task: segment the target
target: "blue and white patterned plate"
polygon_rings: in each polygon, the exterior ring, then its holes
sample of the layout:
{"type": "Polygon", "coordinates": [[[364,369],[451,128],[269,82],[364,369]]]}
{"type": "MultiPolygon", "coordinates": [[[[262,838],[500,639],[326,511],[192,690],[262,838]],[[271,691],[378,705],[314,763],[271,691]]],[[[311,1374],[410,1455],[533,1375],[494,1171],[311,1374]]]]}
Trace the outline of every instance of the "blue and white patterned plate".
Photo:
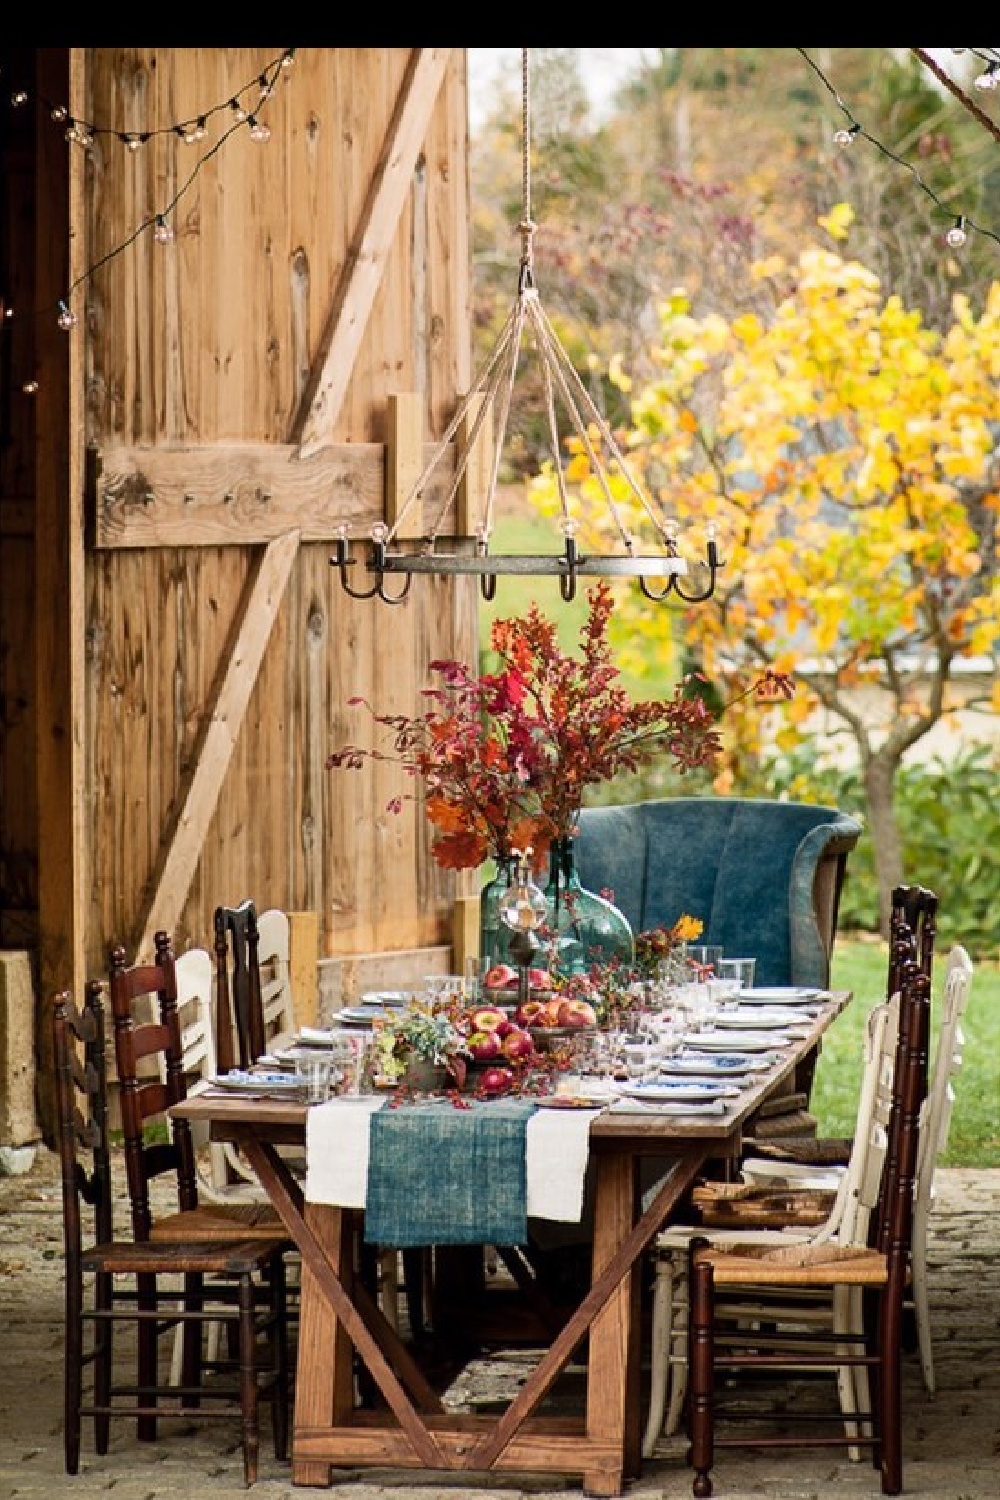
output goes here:
{"type": "Polygon", "coordinates": [[[704,1102],[738,1096],[741,1091],[736,1085],[716,1080],[689,1081],[677,1079],[662,1079],[618,1084],[618,1092],[624,1096],[648,1101],[665,1102],[704,1102]]]}
{"type": "Polygon", "coordinates": [[[659,1064],[661,1072],[668,1075],[705,1077],[710,1075],[731,1076],[767,1070],[770,1065],[769,1059],[747,1054],[679,1054],[659,1064]]]}

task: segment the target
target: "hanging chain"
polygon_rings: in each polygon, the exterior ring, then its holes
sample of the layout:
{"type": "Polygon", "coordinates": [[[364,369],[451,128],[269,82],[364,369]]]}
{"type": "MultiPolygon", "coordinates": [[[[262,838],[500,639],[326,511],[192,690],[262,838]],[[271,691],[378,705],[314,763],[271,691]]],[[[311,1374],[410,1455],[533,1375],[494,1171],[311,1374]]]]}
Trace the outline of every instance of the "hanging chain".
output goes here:
{"type": "Polygon", "coordinates": [[[534,286],[533,265],[533,237],[536,227],[531,217],[530,146],[530,117],[529,48],[522,48],[522,219],[518,226],[522,244],[519,286],[520,293],[534,286]]]}

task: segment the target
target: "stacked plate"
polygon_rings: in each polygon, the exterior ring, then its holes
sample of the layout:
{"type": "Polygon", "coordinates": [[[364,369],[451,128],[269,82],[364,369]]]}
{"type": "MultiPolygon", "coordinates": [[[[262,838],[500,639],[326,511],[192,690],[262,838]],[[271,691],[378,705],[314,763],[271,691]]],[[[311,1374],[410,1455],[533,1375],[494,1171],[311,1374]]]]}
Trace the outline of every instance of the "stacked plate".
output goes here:
{"type": "Polygon", "coordinates": [[[733,1077],[766,1070],[770,1065],[770,1060],[757,1055],[734,1053],[681,1054],[662,1062],[660,1066],[661,1073],[679,1077],[733,1077]]]}
{"type": "Polygon", "coordinates": [[[815,1006],[823,1000],[824,992],[813,988],[777,986],[773,987],[757,987],[744,989],[739,992],[739,1005],[815,1006]]]}

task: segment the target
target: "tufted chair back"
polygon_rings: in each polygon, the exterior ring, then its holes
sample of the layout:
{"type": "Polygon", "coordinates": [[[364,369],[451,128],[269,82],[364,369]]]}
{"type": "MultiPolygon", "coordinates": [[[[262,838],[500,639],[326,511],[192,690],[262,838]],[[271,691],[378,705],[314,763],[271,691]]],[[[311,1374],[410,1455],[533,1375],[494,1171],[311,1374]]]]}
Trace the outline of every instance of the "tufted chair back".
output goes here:
{"type": "Polygon", "coordinates": [[[600,892],[610,890],[636,932],[673,924],[683,912],[704,921],[703,942],[722,946],[728,956],[756,956],[756,985],[828,985],[840,896],[848,857],[862,833],[862,823],[832,807],[779,800],[703,796],[652,800],[639,803],[582,810],[577,845],[577,865],[583,887],[600,892]]]}

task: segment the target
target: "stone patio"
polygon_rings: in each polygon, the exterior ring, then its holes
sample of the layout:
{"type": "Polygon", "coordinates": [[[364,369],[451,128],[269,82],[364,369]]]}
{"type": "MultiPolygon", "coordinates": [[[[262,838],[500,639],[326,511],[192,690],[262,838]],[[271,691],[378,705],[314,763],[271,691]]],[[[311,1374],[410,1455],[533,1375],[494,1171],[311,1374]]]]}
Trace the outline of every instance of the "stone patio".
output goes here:
{"type": "MultiPolygon", "coordinates": [[[[0,1180],[0,1500],[49,1500],[58,1495],[80,1500],[208,1500],[235,1500],[243,1491],[236,1423],[168,1424],[155,1444],[138,1445],[128,1423],[113,1423],[110,1454],[96,1458],[89,1428],[84,1429],[81,1473],[67,1477],[62,1464],[62,1397],[61,1222],[56,1158],[40,1149],[29,1172],[0,1180]]],[[[923,1391],[916,1354],[905,1356],[905,1494],[916,1500],[995,1500],[1000,1491],[1000,1173],[961,1169],[940,1171],[930,1250],[938,1393],[932,1401],[923,1391]]],[[[878,1480],[868,1461],[852,1464],[841,1450],[812,1450],[795,1453],[723,1453],[714,1474],[716,1500],[843,1500],[879,1494],[878,1480]]],[[[350,1500],[404,1500],[415,1493],[470,1499],[487,1494],[575,1497],[583,1492],[574,1483],[527,1475],[502,1485],[492,1480],[476,1485],[449,1475],[367,1471],[361,1476],[344,1471],[335,1476],[335,1488],[349,1487],[350,1500]]],[[[449,1398],[472,1406],[505,1396],[516,1387],[532,1354],[523,1350],[493,1356],[470,1367],[452,1389],[449,1398]]],[[[630,1496],[681,1497],[692,1493],[682,1439],[666,1441],[627,1492],[630,1496]]],[[[256,1500],[291,1500],[305,1492],[292,1486],[289,1467],[274,1460],[265,1418],[256,1500]]]]}

